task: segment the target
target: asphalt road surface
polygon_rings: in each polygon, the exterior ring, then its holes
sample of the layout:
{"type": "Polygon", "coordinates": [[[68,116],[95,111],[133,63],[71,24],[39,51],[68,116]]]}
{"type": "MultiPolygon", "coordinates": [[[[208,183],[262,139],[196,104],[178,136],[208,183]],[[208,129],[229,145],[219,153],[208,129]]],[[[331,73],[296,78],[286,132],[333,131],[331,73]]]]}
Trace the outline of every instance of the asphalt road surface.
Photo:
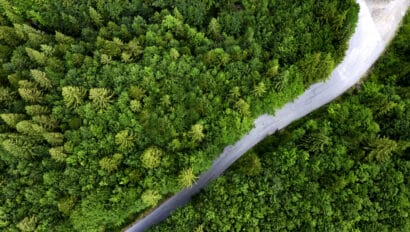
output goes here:
{"type": "Polygon", "coordinates": [[[246,135],[240,140],[233,145],[226,147],[223,152],[217,160],[215,160],[211,168],[200,176],[196,184],[189,188],[183,190],[167,200],[154,210],[125,230],[127,232],[138,232],[143,231],[165,219],[173,210],[186,204],[192,196],[196,194],[212,180],[222,174],[225,170],[245,153],[267,136],[285,127],[294,121],[301,118],[338,97],[360,80],[374,63],[384,50],[394,35],[399,25],[401,20],[410,4],[410,0],[356,0],[360,5],[359,21],[355,32],[349,42],[349,47],[343,62],[337,66],[327,81],[319,83],[313,85],[294,101],[286,104],[282,109],[276,111],[275,116],[263,115],[255,120],[255,127],[246,135]]]}

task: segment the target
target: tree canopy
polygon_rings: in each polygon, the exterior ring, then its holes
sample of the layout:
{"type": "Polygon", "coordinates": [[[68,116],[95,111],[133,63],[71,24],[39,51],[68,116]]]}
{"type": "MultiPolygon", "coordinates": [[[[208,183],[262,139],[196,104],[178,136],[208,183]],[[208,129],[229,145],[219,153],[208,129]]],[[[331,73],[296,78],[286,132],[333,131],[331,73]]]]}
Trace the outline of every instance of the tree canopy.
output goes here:
{"type": "MultiPolygon", "coordinates": [[[[273,113],[275,109],[300,94],[310,84],[327,77],[335,64],[341,61],[357,20],[358,8],[354,1],[300,1],[248,0],[244,1],[176,0],[0,0],[0,231],[117,231],[130,220],[142,214],[170,195],[193,184],[200,173],[207,169],[224,147],[234,142],[250,129],[254,118],[262,113],[273,113]]],[[[258,168],[248,171],[251,176],[260,172],[261,161],[255,156],[250,159],[258,168]]],[[[389,157],[384,148],[373,157],[389,157]]]]}

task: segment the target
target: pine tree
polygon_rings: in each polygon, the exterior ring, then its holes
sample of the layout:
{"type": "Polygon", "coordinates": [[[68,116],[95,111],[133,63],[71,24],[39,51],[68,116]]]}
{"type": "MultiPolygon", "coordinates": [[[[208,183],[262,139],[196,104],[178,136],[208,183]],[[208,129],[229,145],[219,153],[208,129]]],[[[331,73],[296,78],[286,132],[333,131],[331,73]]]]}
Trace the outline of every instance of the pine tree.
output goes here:
{"type": "Polygon", "coordinates": [[[17,226],[21,231],[26,232],[30,232],[35,231],[37,227],[38,219],[36,216],[32,216],[30,217],[26,217],[21,221],[17,224],[17,226]]]}
{"type": "Polygon", "coordinates": [[[191,187],[195,182],[197,178],[197,177],[194,173],[192,168],[187,168],[189,169],[185,169],[179,174],[178,181],[180,186],[184,188],[189,187],[191,187]]]}
{"type": "Polygon", "coordinates": [[[43,100],[43,93],[40,91],[36,89],[32,88],[20,88],[19,87],[18,92],[23,100],[30,103],[41,103],[43,100]]]}
{"type": "Polygon", "coordinates": [[[42,53],[36,50],[26,47],[25,49],[27,53],[27,54],[30,58],[32,60],[36,62],[40,65],[45,65],[47,62],[47,57],[42,53]]]}
{"type": "Polygon", "coordinates": [[[0,114],[0,118],[9,126],[13,128],[15,128],[16,124],[21,121],[25,119],[27,117],[23,114],[0,114]]]}
{"type": "Polygon", "coordinates": [[[135,139],[131,132],[128,130],[123,130],[119,132],[118,132],[115,137],[115,142],[119,147],[117,148],[121,151],[127,151],[133,148],[134,146],[134,141],[135,139]]]}
{"type": "Polygon", "coordinates": [[[19,136],[13,136],[12,138],[6,139],[1,143],[3,149],[16,157],[20,157],[25,159],[29,159],[31,157],[32,153],[31,149],[31,145],[29,144],[19,136]]]}
{"type": "Polygon", "coordinates": [[[89,7],[89,13],[90,17],[95,24],[96,26],[101,27],[103,24],[103,18],[93,7],[89,7]]]}
{"type": "Polygon", "coordinates": [[[48,116],[50,115],[36,115],[32,117],[32,120],[38,124],[42,127],[50,131],[51,131],[57,128],[58,127],[58,123],[56,119],[53,117],[48,116]]]}
{"type": "Polygon", "coordinates": [[[151,148],[147,148],[143,153],[141,157],[142,164],[145,168],[152,169],[158,167],[159,167],[161,161],[162,151],[162,150],[156,147],[149,147],[151,148]]]}
{"type": "Polygon", "coordinates": [[[42,134],[44,138],[50,145],[55,146],[62,145],[64,141],[64,135],[62,133],[56,132],[47,132],[42,134]]]}
{"type": "Polygon", "coordinates": [[[66,86],[62,88],[62,94],[65,105],[69,108],[75,108],[82,104],[83,103],[83,99],[86,93],[86,91],[79,87],[70,86],[66,86]]]}
{"type": "Polygon", "coordinates": [[[60,162],[65,162],[67,156],[64,152],[64,147],[62,146],[58,146],[60,147],[54,147],[49,149],[49,152],[52,158],[57,161],[60,162]]]}
{"type": "Polygon", "coordinates": [[[107,107],[109,107],[108,106],[112,100],[111,101],[112,96],[110,91],[108,89],[102,88],[91,88],[89,92],[89,97],[91,101],[92,99],[93,104],[99,109],[103,109],[107,107]]]}
{"type": "Polygon", "coordinates": [[[40,135],[47,131],[41,126],[37,124],[27,120],[25,120],[18,122],[16,125],[16,130],[21,133],[27,135],[36,137],[40,136],[42,136],[40,135]]]}
{"type": "Polygon", "coordinates": [[[38,70],[32,69],[31,71],[30,69],[31,75],[36,82],[43,88],[47,89],[51,89],[52,88],[52,84],[50,80],[47,78],[46,73],[43,72],[38,70]]]}
{"type": "Polygon", "coordinates": [[[246,116],[250,114],[250,107],[248,103],[242,99],[239,99],[235,104],[235,108],[241,115],[246,116]]]}
{"type": "Polygon", "coordinates": [[[99,163],[102,169],[108,172],[112,172],[118,169],[119,165],[120,165],[123,158],[122,154],[117,153],[110,157],[105,157],[100,160],[99,163]]]}
{"type": "Polygon", "coordinates": [[[59,211],[63,213],[64,215],[69,216],[71,211],[73,208],[75,204],[75,197],[67,197],[58,201],[57,206],[59,211]]]}
{"type": "Polygon", "coordinates": [[[161,198],[161,196],[157,191],[151,190],[147,190],[142,194],[141,199],[144,204],[148,206],[155,206],[161,198]]]}
{"type": "Polygon", "coordinates": [[[142,108],[141,102],[137,100],[131,100],[130,103],[130,107],[131,111],[136,112],[140,112],[142,108]]]}
{"type": "Polygon", "coordinates": [[[33,116],[38,115],[49,114],[50,112],[49,108],[45,106],[37,105],[28,105],[24,107],[26,108],[25,109],[27,114],[33,116]]]}
{"type": "Polygon", "coordinates": [[[191,129],[188,134],[189,134],[190,138],[192,139],[194,143],[198,143],[202,141],[205,137],[205,133],[204,135],[203,130],[204,129],[202,124],[196,124],[192,126],[191,129]]]}
{"type": "Polygon", "coordinates": [[[14,98],[14,94],[10,88],[4,87],[0,87],[0,104],[4,105],[8,105],[11,104],[11,103],[14,98]]]}
{"type": "Polygon", "coordinates": [[[257,97],[262,97],[266,92],[266,87],[264,83],[262,82],[261,82],[256,86],[255,86],[253,91],[253,95],[257,97]]]}

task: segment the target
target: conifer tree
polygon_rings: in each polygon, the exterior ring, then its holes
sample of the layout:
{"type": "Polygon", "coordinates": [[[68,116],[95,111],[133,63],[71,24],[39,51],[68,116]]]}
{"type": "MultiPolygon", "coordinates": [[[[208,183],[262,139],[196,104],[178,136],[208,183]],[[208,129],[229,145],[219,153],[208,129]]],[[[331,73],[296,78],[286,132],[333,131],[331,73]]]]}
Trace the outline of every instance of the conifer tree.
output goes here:
{"type": "Polygon", "coordinates": [[[0,114],[0,118],[9,126],[13,128],[15,128],[16,124],[21,121],[25,119],[27,117],[23,114],[0,114]]]}
{"type": "Polygon", "coordinates": [[[40,105],[28,105],[24,107],[26,108],[25,109],[27,114],[33,116],[37,115],[41,115],[50,113],[50,109],[49,111],[48,107],[40,105]]]}
{"type": "Polygon", "coordinates": [[[204,135],[203,130],[204,129],[202,124],[196,124],[192,126],[190,132],[189,130],[189,135],[192,140],[196,143],[198,143],[202,141],[205,137],[205,133],[204,135]]]}
{"type": "Polygon", "coordinates": [[[79,87],[71,86],[66,86],[62,88],[62,94],[65,105],[69,108],[75,108],[82,104],[83,103],[83,99],[86,93],[86,91],[79,87]]]}
{"type": "Polygon", "coordinates": [[[25,49],[27,53],[31,60],[36,62],[40,65],[45,65],[47,61],[47,57],[42,53],[38,51],[31,48],[26,47],[25,49]]]}
{"type": "Polygon", "coordinates": [[[143,153],[141,157],[142,165],[146,168],[151,169],[159,167],[161,161],[162,151],[162,150],[156,147],[148,147],[143,153]]]}
{"type": "Polygon", "coordinates": [[[91,88],[89,92],[89,97],[92,101],[95,106],[99,109],[103,109],[107,107],[111,102],[112,95],[110,91],[108,89],[102,88],[91,88]]]}
{"type": "Polygon", "coordinates": [[[20,88],[19,87],[18,92],[23,100],[30,103],[41,103],[43,100],[43,94],[40,90],[32,88],[20,88]]]}
{"type": "Polygon", "coordinates": [[[135,139],[131,132],[128,130],[123,130],[119,132],[118,132],[115,137],[115,142],[118,146],[118,149],[121,151],[126,151],[132,149],[134,146],[134,139],[135,139]]]}
{"type": "Polygon", "coordinates": [[[64,147],[62,146],[57,146],[59,147],[54,147],[49,149],[49,152],[52,158],[58,162],[65,162],[67,156],[64,152],[64,147]]]}
{"type": "Polygon", "coordinates": [[[197,177],[194,173],[192,168],[187,168],[189,169],[185,169],[179,174],[178,181],[180,186],[184,188],[191,187],[195,182],[197,178],[197,177]]]}
{"type": "Polygon", "coordinates": [[[161,195],[156,191],[152,190],[147,190],[142,194],[141,199],[144,204],[148,206],[155,206],[160,199],[161,199],[161,195]]]}
{"type": "Polygon", "coordinates": [[[44,138],[50,145],[55,146],[62,145],[62,144],[64,141],[64,135],[62,133],[56,132],[47,132],[42,134],[44,138]]]}
{"type": "Polygon", "coordinates": [[[35,69],[32,69],[31,71],[30,69],[31,75],[36,82],[43,88],[47,89],[51,89],[52,85],[51,81],[47,78],[46,73],[43,72],[35,69]]]}
{"type": "Polygon", "coordinates": [[[123,159],[123,155],[119,153],[117,153],[112,156],[113,157],[105,157],[100,160],[99,163],[102,169],[108,172],[112,172],[116,170],[117,170],[123,159]]]}

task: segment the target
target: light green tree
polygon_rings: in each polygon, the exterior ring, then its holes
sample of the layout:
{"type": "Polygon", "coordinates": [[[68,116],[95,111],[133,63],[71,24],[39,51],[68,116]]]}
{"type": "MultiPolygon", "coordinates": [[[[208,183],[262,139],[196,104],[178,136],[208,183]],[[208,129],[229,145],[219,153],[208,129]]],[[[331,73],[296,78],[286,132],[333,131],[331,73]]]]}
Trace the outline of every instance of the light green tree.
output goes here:
{"type": "Polygon", "coordinates": [[[83,103],[83,99],[86,93],[87,92],[83,89],[79,87],[71,86],[66,86],[62,88],[62,94],[65,105],[69,108],[75,108],[82,104],[83,103]]]}
{"type": "Polygon", "coordinates": [[[30,217],[26,217],[21,221],[17,224],[17,226],[20,230],[24,232],[28,232],[35,231],[37,227],[38,219],[36,216],[32,216],[30,217]]]}
{"type": "Polygon", "coordinates": [[[46,73],[39,70],[33,69],[31,70],[30,71],[31,75],[36,82],[42,87],[46,89],[50,89],[52,88],[52,84],[50,80],[47,78],[46,73]]]}
{"type": "Polygon", "coordinates": [[[64,147],[62,146],[57,146],[59,147],[54,147],[49,149],[49,152],[52,158],[57,161],[60,162],[65,162],[67,156],[64,152],[64,147]]]}
{"type": "Polygon", "coordinates": [[[196,143],[198,143],[202,141],[205,137],[205,135],[203,131],[204,128],[202,124],[196,124],[192,126],[190,132],[189,130],[188,134],[192,140],[196,143]]]}
{"type": "Polygon", "coordinates": [[[13,128],[15,128],[16,124],[21,121],[25,119],[27,117],[23,114],[0,114],[0,118],[9,126],[13,128]]]}
{"type": "Polygon", "coordinates": [[[197,178],[197,177],[194,173],[192,168],[187,168],[189,169],[185,169],[182,171],[181,172],[178,177],[178,182],[180,186],[184,188],[189,187],[191,187],[195,182],[197,178]]]}
{"type": "Polygon", "coordinates": [[[23,100],[30,103],[41,103],[43,100],[43,93],[39,90],[32,88],[20,88],[19,87],[18,92],[23,100]]]}
{"type": "Polygon", "coordinates": [[[117,170],[123,159],[123,155],[119,153],[117,153],[112,156],[113,157],[105,157],[100,160],[99,163],[102,169],[108,172],[112,172],[116,170],[117,170]]]}
{"type": "Polygon", "coordinates": [[[244,100],[243,99],[239,99],[235,104],[235,108],[241,115],[246,116],[250,114],[250,107],[248,103],[244,100]]]}
{"type": "Polygon", "coordinates": [[[118,146],[118,149],[121,151],[126,151],[132,149],[134,146],[134,139],[135,139],[132,133],[128,130],[122,130],[115,135],[115,142],[118,146]]]}
{"type": "Polygon", "coordinates": [[[46,55],[36,50],[27,47],[26,49],[25,47],[28,57],[29,55],[30,59],[36,62],[40,65],[45,65],[47,61],[47,59],[46,55]]]}
{"type": "Polygon", "coordinates": [[[160,165],[162,153],[163,153],[162,150],[156,147],[148,147],[143,153],[141,157],[141,159],[142,163],[145,168],[152,169],[157,167],[160,165]]]}
{"type": "Polygon", "coordinates": [[[43,136],[46,141],[51,145],[53,146],[57,146],[63,144],[64,140],[64,135],[62,133],[56,132],[45,132],[47,133],[43,133],[43,136]]]}
{"type": "Polygon", "coordinates": [[[161,198],[161,196],[157,191],[153,190],[146,190],[141,196],[141,198],[142,202],[148,206],[155,206],[161,198]]]}
{"type": "Polygon", "coordinates": [[[37,115],[41,115],[50,113],[50,111],[48,107],[40,105],[28,105],[24,107],[27,114],[33,116],[37,115]]]}
{"type": "Polygon", "coordinates": [[[110,104],[112,96],[111,92],[107,89],[103,88],[91,88],[89,92],[89,97],[91,101],[92,99],[93,104],[99,109],[103,109],[107,107],[110,104]]]}

